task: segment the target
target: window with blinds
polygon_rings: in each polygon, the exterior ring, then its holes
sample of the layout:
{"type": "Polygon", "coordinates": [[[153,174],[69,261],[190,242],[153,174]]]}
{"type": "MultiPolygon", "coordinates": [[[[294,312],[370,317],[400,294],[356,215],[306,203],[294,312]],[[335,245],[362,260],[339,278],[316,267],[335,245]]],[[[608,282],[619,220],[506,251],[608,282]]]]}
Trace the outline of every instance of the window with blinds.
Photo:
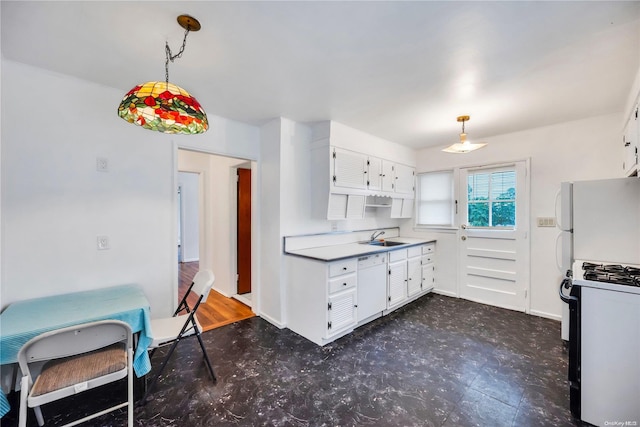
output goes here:
{"type": "Polygon", "coordinates": [[[453,171],[441,171],[439,172],[429,172],[418,175],[417,208],[417,225],[425,226],[444,227],[454,227],[454,182],[453,171]]]}
{"type": "Polygon", "coordinates": [[[491,227],[514,228],[516,215],[516,173],[514,169],[468,172],[467,189],[468,225],[474,227],[491,227]]]}

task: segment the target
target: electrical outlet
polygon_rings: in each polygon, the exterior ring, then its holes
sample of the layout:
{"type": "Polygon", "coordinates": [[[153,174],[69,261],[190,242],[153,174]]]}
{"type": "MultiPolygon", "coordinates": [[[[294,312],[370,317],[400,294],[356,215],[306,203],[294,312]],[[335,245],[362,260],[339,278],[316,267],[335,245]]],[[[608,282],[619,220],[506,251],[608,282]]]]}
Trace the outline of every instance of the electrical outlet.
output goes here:
{"type": "Polygon", "coordinates": [[[110,249],[108,236],[97,236],[97,249],[100,250],[105,250],[110,249]]]}
{"type": "Polygon", "coordinates": [[[104,172],[108,172],[108,159],[99,157],[96,160],[96,167],[97,171],[104,172]]]}
{"type": "Polygon", "coordinates": [[[338,231],[338,225],[337,221],[332,221],[331,224],[331,231],[333,232],[338,231]]]}
{"type": "Polygon", "coordinates": [[[537,217],[537,226],[540,227],[555,227],[556,225],[556,221],[554,217],[537,217]]]}

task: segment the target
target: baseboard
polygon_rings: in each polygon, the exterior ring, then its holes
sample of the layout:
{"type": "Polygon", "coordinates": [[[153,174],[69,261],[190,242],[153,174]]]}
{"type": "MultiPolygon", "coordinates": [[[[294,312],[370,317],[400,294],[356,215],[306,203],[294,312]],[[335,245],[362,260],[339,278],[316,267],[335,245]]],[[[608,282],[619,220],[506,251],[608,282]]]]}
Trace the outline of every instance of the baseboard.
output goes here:
{"type": "Polygon", "coordinates": [[[228,293],[221,290],[222,289],[216,288],[215,286],[211,288],[225,297],[228,298],[232,298],[233,296],[232,294],[228,294],[228,293]]]}
{"type": "Polygon", "coordinates": [[[560,321],[562,320],[562,316],[541,311],[535,310],[530,310],[530,314],[533,315],[540,317],[547,318],[553,320],[560,321]]]}
{"type": "Polygon", "coordinates": [[[199,260],[199,258],[194,258],[190,259],[183,259],[181,262],[185,263],[190,262],[198,262],[199,260]]]}
{"type": "Polygon", "coordinates": [[[439,294],[452,297],[457,298],[457,294],[455,292],[437,289],[434,289],[430,292],[437,294],[439,294]]]}
{"type": "Polygon", "coordinates": [[[275,326],[280,329],[282,329],[286,328],[286,324],[284,324],[263,313],[257,314],[262,318],[275,326]]]}
{"type": "Polygon", "coordinates": [[[253,304],[251,300],[247,298],[242,294],[235,294],[231,297],[238,301],[246,305],[251,308],[253,304]]]}

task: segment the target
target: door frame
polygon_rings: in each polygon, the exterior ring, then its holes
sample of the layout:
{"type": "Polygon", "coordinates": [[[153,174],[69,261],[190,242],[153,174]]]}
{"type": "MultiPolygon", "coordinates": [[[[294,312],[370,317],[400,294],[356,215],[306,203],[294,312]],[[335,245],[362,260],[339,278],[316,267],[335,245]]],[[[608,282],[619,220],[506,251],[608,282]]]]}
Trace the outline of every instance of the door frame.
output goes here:
{"type": "Polygon", "coordinates": [[[461,204],[456,202],[467,197],[467,189],[460,185],[462,169],[472,169],[477,170],[501,168],[523,162],[525,170],[525,180],[523,188],[524,192],[522,199],[526,205],[523,217],[525,223],[523,226],[524,235],[522,245],[526,252],[526,256],[523,257],[519,268],[523,269],[523,277],[525,292],[524,312],[529,315],[531,311],[531,273],[530,269],[531,255],[531,190],[530,192],[531,173],[530,158],[516,160],[491,164],[472,165],[458,166],[454,168],[456,211],[455,215],[456,231],[456,253],[458,265],[458,269],[456,291],[458,297],[462,296],[462,268],[460,261],[462,254],[462,246],[461,241],[462,233],[461,226],[463,223],[463,210],[457,207],[461,204]]]}
{"type": "MultiPolygon", "coordinates": [[[[251,241],[251,263],[252,311],[258,316],[260,312],[260,297],[261,293],[259,269],[260,261],[260,241],[259,230],[260,218],[259,203],[260,191],[258,178],[259,172],[259,164],[257,159],[236,156],[211,150],[194,147],[172,140],[172,160],[173,166],[171,182],[172,207],[169,227],[173,242],[176,241],[178,221],[177,215],[178,203],[177,191],[178,179],[178,150],[190,151],[222,157],[244,160],[249,164],[252,172],[251,177],[252,183],[251,202],[256,208],[252,209],[251,220],[251,226],[253,231],[251,241]]],[[[172,263],[172,290],[171,294],[173,310],[177,307],[178,301],[179,275],[177,257],[178,245],[172,244],[170,250],[170,259],[177,261],[172,263]]],[[[235,264],[235,247],[233,247],[232,258],[231,264],[235,264]]],[[[200,192],[203,197],[204,186],[200,182],[200,192]]],[[[209,251],[201,249],[201,257],[209,251]]],[[[236,207],[230,214],[232,222],[236,207]]],[[[234,236],[231,240],[232,246],[236,244],[234,236]]],[[[232,199],[238,197],[232,192],[232,199]]],[[[231,232],[235,234],[235,224],[233,228],[231,232]]]]}

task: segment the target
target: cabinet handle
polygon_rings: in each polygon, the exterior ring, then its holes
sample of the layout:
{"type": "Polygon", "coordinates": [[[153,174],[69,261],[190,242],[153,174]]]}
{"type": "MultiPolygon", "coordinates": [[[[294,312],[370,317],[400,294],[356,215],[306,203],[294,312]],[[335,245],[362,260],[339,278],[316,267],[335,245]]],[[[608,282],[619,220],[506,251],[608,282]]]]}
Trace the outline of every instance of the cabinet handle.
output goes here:
{"type": "Polygon", "coordinates": [[[343,271],[344,269],[346,272],[347,268],[348,267],[343,267],[343,271]]]}
{"type": "Polygon", "coordinates": [[[343,283],[343,286],[347,286],[347,283],[343,283]]]}
{"type": "Polygon", "coordinates": [[[626,147],[630,146],[631,143],[628,141],[626,141],[624,146],[626,147]]]}

